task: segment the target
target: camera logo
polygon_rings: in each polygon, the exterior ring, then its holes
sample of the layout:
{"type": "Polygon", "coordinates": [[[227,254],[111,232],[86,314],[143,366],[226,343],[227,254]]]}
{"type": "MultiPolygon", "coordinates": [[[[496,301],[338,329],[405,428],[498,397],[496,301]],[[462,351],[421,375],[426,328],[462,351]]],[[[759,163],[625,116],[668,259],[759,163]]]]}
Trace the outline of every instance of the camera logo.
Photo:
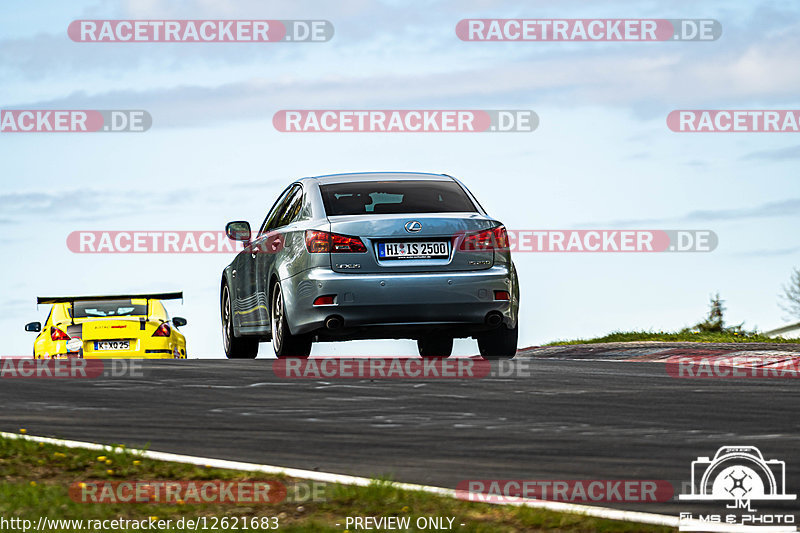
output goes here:
{"type": "Polygon", "coordinates": [[[775,515],[759,514],[751,506],[752,501],[796,500],[796,494],[786,494],[786,481],[785,462],[775,459],[765,460],[759,449],[753,446],[722,446],[713,457],[699,457],[691,464],[691,494],[679,494],[679,499],[685,501],[726,501],[726,514],[716,514],[694,516],[690,513],[681,513],[680,531],[703,531],[724,530],[715,528],[707,529],[712,526],[738,525],[737,531],[762,531],[768,526],[770,531],[796,532],[795,517],[791,514],[779,514],[775,515]],[[707,524],[698,528],[698,521],[707,524]]]}
{"type": "Polygon", "coordinates": [[[785,494],[785,462],[773,459],[766,462],[758,448],[751,446],[738,447],[722,446],[712,460],[707,457],[700,457],[692,463],[692,493],[679,495],[681,500],[732,500],[737,501],[760,500],[794,500],[797,496],[785,494]]]}

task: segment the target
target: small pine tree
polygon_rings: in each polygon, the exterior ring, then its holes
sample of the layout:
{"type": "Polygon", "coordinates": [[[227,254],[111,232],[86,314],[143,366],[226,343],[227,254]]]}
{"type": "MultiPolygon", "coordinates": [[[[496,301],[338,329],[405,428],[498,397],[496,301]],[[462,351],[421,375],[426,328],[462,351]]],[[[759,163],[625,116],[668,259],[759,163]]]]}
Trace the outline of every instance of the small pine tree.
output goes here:
{"type": "Polygon", "coordinates": [[[780,307],[792,317],[796,318],[800,318],[800,268],[795,268],[788,283],[783,286],[783,293],[781,296],[781,300],[780,307]]]}
{"type": "Polygon", "coordinates": [[[724,306],[724,302],[720,297],[719,292],[710,298],[708,317],[702,322],[694,326],[701,331],[706,332],[722,332],[725,330],[724,325],[724,313],[726,309],[724,306]]]}

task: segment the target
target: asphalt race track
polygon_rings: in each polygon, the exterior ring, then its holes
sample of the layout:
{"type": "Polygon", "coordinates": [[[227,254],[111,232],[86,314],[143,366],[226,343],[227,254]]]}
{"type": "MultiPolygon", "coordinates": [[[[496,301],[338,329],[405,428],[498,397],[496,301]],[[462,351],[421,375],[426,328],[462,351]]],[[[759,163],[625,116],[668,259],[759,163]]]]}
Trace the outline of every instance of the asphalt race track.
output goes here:
{"type": "MultiPolygon", "coordinates": [[[[0,429],[14,433],[24,426],[29,434],[140,447],[147,445],[154,450],[364,476],[390,475],[397,480],[452,488],[465,479],[623,479],[669,480],[678,492],[690,479],[690,464],[699,456],[712,456],[722,445],[750,445],[759,447],[766,458],[786,461],[787,492],[800,493],[800,382],[795,379],[679,379],[668,376],[663,363],[620,361],[620,350],[573,347],[562,350],[524,351],[516,359],[529,361],[530,376],[453,380],[285,380],[273,375],[272,360],[238,361],[216,360],[160,361],[145,362],[145,378],[66,380],[0,379],[0,429]]],[[[600,504],[607,506],[674,515],[697,507],[680,501],[658,504],[600,504]]],[[[759,506],[759,510],[796,510],[800,505],[797,501],[759,506]]]]}

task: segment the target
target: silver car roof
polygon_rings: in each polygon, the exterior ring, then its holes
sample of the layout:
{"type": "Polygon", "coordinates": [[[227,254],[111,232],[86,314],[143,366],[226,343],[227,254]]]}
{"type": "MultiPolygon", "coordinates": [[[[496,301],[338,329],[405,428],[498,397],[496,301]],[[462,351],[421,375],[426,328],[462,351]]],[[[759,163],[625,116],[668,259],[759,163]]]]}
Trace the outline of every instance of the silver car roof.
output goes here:
{"type": "Polygon", "coordinates": [[[322,185],[328,184],[358,181],[393,180],[397,181],[402,180],[419,180],[442,181],[455,181],[451,177],[441,174],[406,172],[363,172],[359,173],[344,173],[309,177],[322,185]]]}

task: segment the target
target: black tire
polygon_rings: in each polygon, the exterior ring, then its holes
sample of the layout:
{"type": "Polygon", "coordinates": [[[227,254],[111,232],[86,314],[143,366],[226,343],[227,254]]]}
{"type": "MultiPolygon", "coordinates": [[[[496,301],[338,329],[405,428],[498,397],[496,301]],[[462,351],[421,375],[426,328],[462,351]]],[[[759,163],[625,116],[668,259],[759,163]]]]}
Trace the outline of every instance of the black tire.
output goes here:
{"type": "Polygon", "coordinates": [[[516,353],[518,340],[518,326],[511,329],[503,325],[496,329],[478,336],[477,338],[479,350],[482,357],[489,360],[498,359],[512,359],[516,353]]]}
{"type": "Polygon", "coordinates": [[[417,340],[417,344],[419,355],[423,357],[435,357],[446,358],[451,355],[453,346],[453,337],[437,336],[431,336],[417,340]]]}
{"type": "Polygon", "coordinates": [[[253,359],[257,357],[259,345],[259,340],[256,338],[236,337],[233,328],[232,309],[229,289],[227,283],[222,285],[221,298],[221,311],[223,343],[226,357],[230,359],[253,359]]]}
{"type": "Polygon", "coordinates": [[[282,358],[292,357],[295,358],[306,358],[310,355],[312,344],[311,335],[291,335],[286,318],[284,301],[279,281],[273,285],[272,297],[272,304],[270,310],[272,341],[273,348],[277,357],[282,358]]]}

